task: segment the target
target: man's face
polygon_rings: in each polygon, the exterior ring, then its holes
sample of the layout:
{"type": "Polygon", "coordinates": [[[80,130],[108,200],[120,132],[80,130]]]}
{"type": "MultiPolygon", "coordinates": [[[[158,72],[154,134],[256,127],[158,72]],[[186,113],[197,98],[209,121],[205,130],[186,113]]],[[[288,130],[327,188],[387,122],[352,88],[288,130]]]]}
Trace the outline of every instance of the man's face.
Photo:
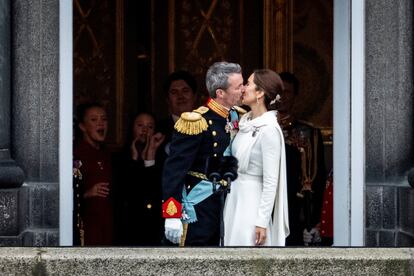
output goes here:
{"type": "Polygon", "coordinates": [[[176,80],[171,82],[170,88],[168,92],[168,103],[170,108],[170,112],[175,115],[180,116],[184,112],[188,112],[193,110],[196,97],[194,92],[188,84],[183,80],[176,80]]]}
{"type": "Polygon", "coordinates": [[[236,105],[240,105],[241,103],[241,96],[244,89],[243,80],[242,74],[236,73],[230,75],[228,79],[229,87],[221,93],[221,104],[226,107],[230,109],[232,107],[236,105]]]}
{"type": "Polygon", "coordinates": [[[296,97],[293,84],[287,82],[283,82],[284,84],[284,89],[281,94],[280,104],[278,109],[280,112],[289,113],[290,113],[296,97]]]}

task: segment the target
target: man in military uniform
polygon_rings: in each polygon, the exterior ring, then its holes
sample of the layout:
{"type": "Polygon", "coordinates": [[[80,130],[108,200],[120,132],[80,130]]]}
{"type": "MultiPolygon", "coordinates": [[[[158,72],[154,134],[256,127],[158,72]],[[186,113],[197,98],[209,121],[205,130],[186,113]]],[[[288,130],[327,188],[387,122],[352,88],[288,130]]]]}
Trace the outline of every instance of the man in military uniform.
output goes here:
{"type": "Polygon", "coordinates": [[[230,135],[236,130],[238,117],[237,112],[232,108],[239,103],[244,86],[241,68],[239,64],[224,62],[216,62],[208,70],[206,76],[206,84],[210,97],[207,104],[191,112],[184,112],[175,125],[175,130],[170,147],[170,154],[165,163],[163,174],[163,216],[165,220],[165,237],[175,245],[181,241],[181,245],[192,246],[219,246],[220,230],[220,195],[213,192],[213,184],[207,179],[210,169],[207,164],[217,164],[230,144],[230,135]]]}
{"type": "Polygon", "coordinates": [[[324,190],[326,177],[323,142],[320,130],[314,127],[310,123],[295,119],[293,115],[292,108],[299,93],[299,82],[295,76],[288,72],[283,72],[279,74],[284,83],[284,90],[281,96],[280,106],[278,110],[278,120],[285,136],[286,150],[286,161],[288,190],[289,220],[290,234],[286,241],[286,245],[311,245],[320,243],[319,224],[324,190]]]}

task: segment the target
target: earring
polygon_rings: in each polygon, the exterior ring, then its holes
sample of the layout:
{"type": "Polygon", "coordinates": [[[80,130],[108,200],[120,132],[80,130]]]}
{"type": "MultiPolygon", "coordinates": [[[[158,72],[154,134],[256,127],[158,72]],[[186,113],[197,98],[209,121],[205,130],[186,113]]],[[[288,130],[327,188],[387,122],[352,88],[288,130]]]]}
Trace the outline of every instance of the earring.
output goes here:
{"type": "Polygon", "coordinates": [[[259,104],[259,97],[256,97],[257,104],[259,104]]]}

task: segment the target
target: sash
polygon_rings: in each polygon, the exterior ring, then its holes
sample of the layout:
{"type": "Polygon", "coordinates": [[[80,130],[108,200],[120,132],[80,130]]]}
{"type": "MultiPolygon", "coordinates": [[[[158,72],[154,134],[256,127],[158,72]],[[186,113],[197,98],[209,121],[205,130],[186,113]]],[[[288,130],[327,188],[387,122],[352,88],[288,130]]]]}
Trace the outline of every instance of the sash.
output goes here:
{"type": "MultiPolygon", "coordinates": [[[[197,221],[197,217],[194,206],[204,200],[208,197],[213,194],[213,185],[211,181],[202,180],[195,185],[188,195],[184,186],[183,190],[182,195],[182,206],[183,210],[182,223],[193,223],[197,221]]],[[[217,189],[221,186],[217,185],[217,189]]]]}

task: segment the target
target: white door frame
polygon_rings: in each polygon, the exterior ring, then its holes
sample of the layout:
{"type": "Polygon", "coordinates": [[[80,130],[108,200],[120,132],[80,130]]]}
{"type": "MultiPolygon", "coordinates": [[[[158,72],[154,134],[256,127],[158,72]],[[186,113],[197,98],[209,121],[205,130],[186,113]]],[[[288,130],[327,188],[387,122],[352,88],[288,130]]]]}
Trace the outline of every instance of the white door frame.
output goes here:
{"type": "MultiPolygon", "coordinates": [[[[334,189],[334,246],[364,246],[365,180],[365,74],[365,41],[365,4],[363,0],[334,0],[334,49],[333,92],[334,141],[333,145],[334,189]]],[[[59,217],[60,246],[69,246],[73,244],[72,229],[73,192],[72,179],[72,131],[73,73],[73,34],[72,25],[73,21],[72,0],[59,0],[59,130],[59,173],[60,193],[59,204],[60,208],[59,217]]]]}
{"type": "Polygon", "coordinates": [[[334,122],[333,162],[334,172],[334,246],[364,246],[365,184],[365,51],[365,4],[363,0],[334,0],[334,67],[333,86],[334,102],[333,106],[334,122]]]}
{"type": "Polygon", "coordinates": [[[73,220],[72,216],[73,204],[72,163],[72,155],[73,131],[72,127],[73,121],[72,115],[73,95],[73,32],[72,28],[73,18],[73,14],[72,10],[73,4],[73,0],[60,0],[59,3],[59,184],[60,182],[59,191],[59,246],[69,246],[73,245],[73,234],[72,230],[73,220]]]}

